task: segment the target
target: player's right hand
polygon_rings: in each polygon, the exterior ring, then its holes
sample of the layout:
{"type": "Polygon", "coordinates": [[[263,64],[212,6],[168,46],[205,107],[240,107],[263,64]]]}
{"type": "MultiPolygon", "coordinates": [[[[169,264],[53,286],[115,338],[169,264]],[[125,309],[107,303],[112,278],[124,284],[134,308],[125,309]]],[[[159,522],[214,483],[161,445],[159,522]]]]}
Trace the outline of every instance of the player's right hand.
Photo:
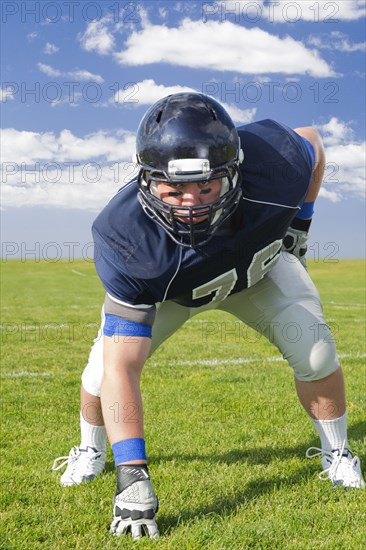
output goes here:
{"type": "Polygon", "coordinates": [[[152,539],[159,537],[159,531],[157,526],[155,517],[158,509],[158,500],[153,489],[150,479],[141,481],[137,481],[120,493],[116,494],[114,498],[114,517],[110,527],[110,532],[118,536],[125,534],[131,534],[133,539],[138,540],[143,536],[147,536],[152,539]]]}
{"type": "Polygon", "coordinates": [[[297,257],[302,265],[306,268],[306,260],[305,255],[307,251],[307,245],[308,233],[305,231],[303,231],[289,227],[283,240],[283,244],[282,248],[283,250],[292,254],[297,257]]]}

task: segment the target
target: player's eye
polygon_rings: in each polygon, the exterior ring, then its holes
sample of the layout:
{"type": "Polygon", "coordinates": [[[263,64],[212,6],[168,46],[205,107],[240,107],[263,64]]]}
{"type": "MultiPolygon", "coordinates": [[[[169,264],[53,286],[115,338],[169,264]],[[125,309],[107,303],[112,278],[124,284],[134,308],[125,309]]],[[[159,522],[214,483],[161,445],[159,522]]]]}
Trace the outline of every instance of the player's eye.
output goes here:
{"type": "Polygon", "coordinates": [[[179,182],[171,182],[167,183],[168,186],[173,188],[177,188],[181,186],[181,183],[179,182]]]}

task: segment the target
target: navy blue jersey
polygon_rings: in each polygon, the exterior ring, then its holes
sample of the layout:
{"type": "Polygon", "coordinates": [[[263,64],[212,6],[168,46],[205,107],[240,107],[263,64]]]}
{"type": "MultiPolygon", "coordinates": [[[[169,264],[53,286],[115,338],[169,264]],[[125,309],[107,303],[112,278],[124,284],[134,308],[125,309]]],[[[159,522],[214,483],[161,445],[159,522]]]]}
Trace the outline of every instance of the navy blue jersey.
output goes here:
{"type": "Polygon", "coordinates": [[[238,130],[244,152],[244,160],[241,165],[243,196],[236,211],[208,243],[194,250],[180,246],[174,242],[162,228],[145,214],[137,198],[138,188],[136,179],[125,186],[116,194],[98,216],[93,225],[96,270],[106,290],[112,297],[131,305],[148,304],[171,300],[188,307],[198,307],[214,300],[221,300],[231,294],[253,285],[261,279],[277,260],[286,230],[302,204],[307,192],[311,177],[314,160],[314,155],[311,145],[292,130],[272,120],[265,120],[241,126],[238,130]]]}

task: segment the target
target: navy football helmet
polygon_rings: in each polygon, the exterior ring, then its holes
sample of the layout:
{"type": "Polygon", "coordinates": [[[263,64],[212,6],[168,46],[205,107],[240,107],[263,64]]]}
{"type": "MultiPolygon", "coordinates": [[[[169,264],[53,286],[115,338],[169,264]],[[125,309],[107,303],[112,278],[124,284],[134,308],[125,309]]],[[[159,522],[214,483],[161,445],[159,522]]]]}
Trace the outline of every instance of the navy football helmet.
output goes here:
{"type": "Polygon", "coordinates": [[[200,93],[176,93],[168,96],[158,101],[147,111],[138,128],[136,158],[139,168],[138,184],[139,188],[138,198],[147,215],[161,226],[178,245],[194,248],[205,244],[236,209],[241,197],[241,178],[239,166],[243,159],[238,133],[229,115],[217,101],[200,93]],[[155,190],[160,181],[174,185],[195,182],[206,182],[222,179],[220,197],[206,205],[192,206],[174,206],[161,200],[155,190]]]}

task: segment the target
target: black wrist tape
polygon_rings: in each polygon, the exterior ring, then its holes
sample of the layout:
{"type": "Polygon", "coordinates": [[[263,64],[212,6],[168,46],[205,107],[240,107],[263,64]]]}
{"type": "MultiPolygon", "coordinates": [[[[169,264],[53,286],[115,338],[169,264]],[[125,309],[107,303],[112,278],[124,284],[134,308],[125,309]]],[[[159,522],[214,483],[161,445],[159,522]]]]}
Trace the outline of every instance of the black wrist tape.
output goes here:
{"type": "Polygon", "coordinates": [[[312,219],[306,219],[294,218],[294,219],[291,224],[291,227],[294,229],[302,231],[308,232],[311,224],[312,219]]]}
{"type": "Polygon", "coordinates": [[[147,464],[143,463],[141,464],[119,465],[117,467],[117,494],[123,491],[128,487],[134,483],[138,481],[143,481],[150,478],[149,476],[147,464]]]}

